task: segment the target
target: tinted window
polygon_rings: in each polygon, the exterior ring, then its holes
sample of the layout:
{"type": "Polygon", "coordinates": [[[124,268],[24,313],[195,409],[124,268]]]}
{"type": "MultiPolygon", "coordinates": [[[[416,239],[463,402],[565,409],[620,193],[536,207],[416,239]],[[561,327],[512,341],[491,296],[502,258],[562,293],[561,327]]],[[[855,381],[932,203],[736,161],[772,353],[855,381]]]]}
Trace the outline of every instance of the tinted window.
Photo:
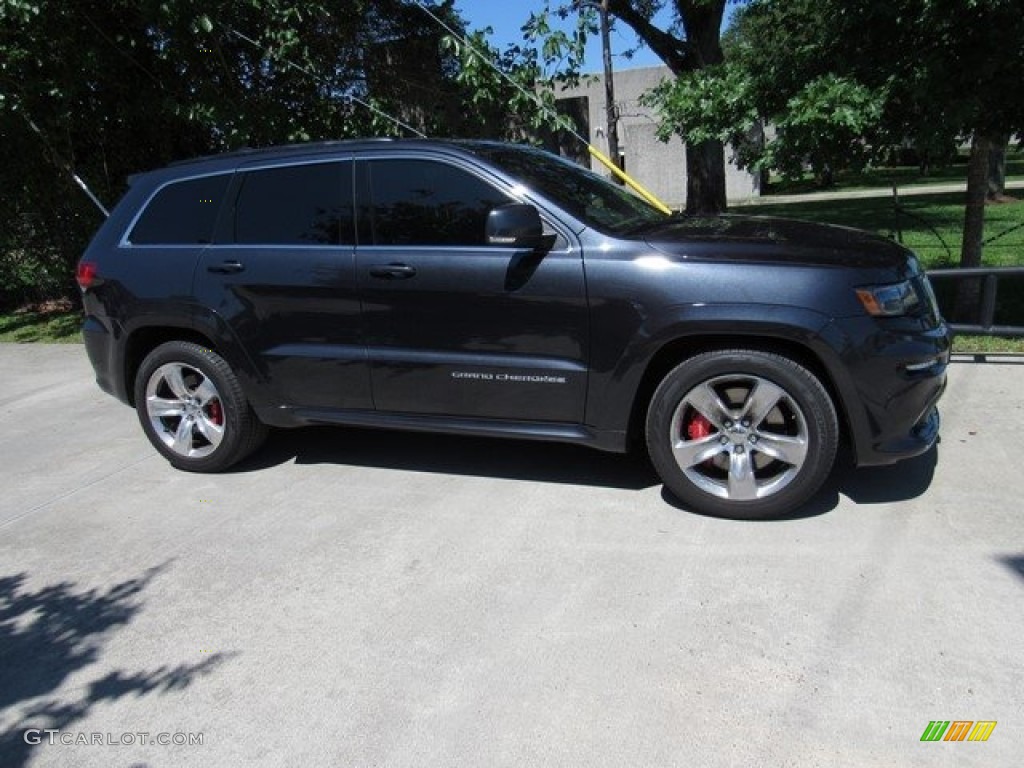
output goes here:
{"type": "Polygon", "coordinates": [[[637,196],[597,174],[565,159],[536,149],[503,145],[479,145],[473,148],[477,153],[499,165],[506,173],[555,202],[576,217],[599,230],[621,235],[641,230],[646,227],[662,224],[668,219],[665,215],[637,196]]]}
{"type": "Polygon", "coordinates": [[[364,181],[373,204],[361,209],[361,236],[364,242],[380,245],[481,245],[485,243],[484,226],[488,214],[493,207],[513,200],[470,173],[446,164],[424,160],[379,160],[369,163],[369,178],[364,181]]]}
{"type": "Polygon", "coordinates": [[[134,244],[188,244],[207,243],[211,241],[214,227],[230,178],[230,173],[173,183],[161,189],[148,205],[129,236],[129,241],[134,244]]]}
{"type": "Polygon", "coordinates": [[[235,229],[235,242],[249,244],[298,245],[327,245],[350,244],[354,242],[352,201],[351,162],[332,162],[275,168],[245,173],[236,206],[235,229]]]}

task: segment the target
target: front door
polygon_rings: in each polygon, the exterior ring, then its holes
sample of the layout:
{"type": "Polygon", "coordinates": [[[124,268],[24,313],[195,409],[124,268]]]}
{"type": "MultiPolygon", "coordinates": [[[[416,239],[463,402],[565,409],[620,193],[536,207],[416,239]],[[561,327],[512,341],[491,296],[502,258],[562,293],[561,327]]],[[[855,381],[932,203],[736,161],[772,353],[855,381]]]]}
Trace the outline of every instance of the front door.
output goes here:
{"type": "Polygon", "coordinates": [[[361,159],[356,164],[358,239],[356,258],[375,408],[390,412],[574,423],[583,421],[588,346],[588,316],[580,250],[563,237],[546,253],[485,244],[484,227],[489,209],[514,199],[478,170],[447,161],[411,156],[403,158],[361,159]]]}

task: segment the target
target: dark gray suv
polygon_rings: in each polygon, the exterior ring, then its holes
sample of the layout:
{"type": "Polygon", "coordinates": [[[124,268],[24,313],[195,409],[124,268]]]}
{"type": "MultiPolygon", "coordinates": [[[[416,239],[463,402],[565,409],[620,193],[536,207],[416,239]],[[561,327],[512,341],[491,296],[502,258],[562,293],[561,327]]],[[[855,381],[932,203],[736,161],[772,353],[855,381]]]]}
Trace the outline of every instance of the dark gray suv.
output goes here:
{"type": "Polygon", "coordinates": [[[858,465],[885,464],[922,453],[935,442],[950,341],[927,280],[913,254],[895,243],[860,231],[766,218],[665,216],[598,175],[534,148],[487,142],[369,140],[292,146],[204,158],[139,175],[84,254],[77,270],[84,297],[86,347],[101,387],[137,409],[146,436],[174,466],[191,471],[222,471],[257,448],[268,425],[344,424],[572,442],[616,452],[642,440],[667,487],[688,507],[707,513],[748,519],[793,512],[818,489],[832,468],[840,440],[848,441],[858,465]]]}

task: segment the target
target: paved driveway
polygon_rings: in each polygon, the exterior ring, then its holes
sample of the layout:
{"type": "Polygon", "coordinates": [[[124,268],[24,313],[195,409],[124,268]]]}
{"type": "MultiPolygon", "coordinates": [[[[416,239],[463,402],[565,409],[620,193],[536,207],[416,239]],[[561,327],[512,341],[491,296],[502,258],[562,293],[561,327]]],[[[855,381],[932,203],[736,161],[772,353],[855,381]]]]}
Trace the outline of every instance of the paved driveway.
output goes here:
{"type": "Polygon", "coordinates": [[[1024,468],[1022,462],[1024,364],[956,362],[944,406],[943,441],[935,453],[895,468],[841,473],[799,518],[745,524],[697,516],[670,504],[645,462],[563,446],[338,429],[277,433],[265,450],[233,473],[206,477],[176,472],[149,449],[131,411],[97,390],[80,346],[0,346],[0,766],[24,766],[858,766],[1017,766],[1024,751],[1024,468]],[[922,733],[932,720],[998,721],[988,742],[921,743],[922,733]]]}

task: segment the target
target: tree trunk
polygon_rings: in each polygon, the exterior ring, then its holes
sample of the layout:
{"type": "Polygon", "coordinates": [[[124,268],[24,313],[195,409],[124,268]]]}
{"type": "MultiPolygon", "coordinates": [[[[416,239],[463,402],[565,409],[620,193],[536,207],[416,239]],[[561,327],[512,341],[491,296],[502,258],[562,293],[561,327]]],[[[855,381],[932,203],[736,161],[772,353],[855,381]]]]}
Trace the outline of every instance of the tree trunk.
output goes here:
{"type": "MultiPolygon", "coordinates": [[[[642,10],[644,3],[634,3],[627,0],[608,0],[608,10],[629,25],[666,64],[676,76],[723,62],[720,33],[726,0],[673,0],[685,34],[679,37],[676,31],[668,32],[653,25],[650,13],[642,10]]],[[[710,141],[697,146],[686,145],[687,173],[687,190],[686,211],[704,214],[720,213],[726,210],[725,158],[722,142],[710,141]]]]}
{"type": "MultiPolygon", "coordinates": [[[[989,152],[992,144],[990,137],[975,131],[973,138],[967,172],[967,184],[966,203],[960,268],[976,267],[981,266],[986,194],[987,190],[989,152]]],[[[959,280],[954,316],[957,322],[977,322],[980,293],[980,280],[976,279],[959,280]]]]}
{"type": "MultiPolygon", "coordinates": [[[[686,153],[688,175],[686,209],[687,213],[711,214],[724,212],[727,206],[725,172],[725,156],[723,143],[716,141],[709,141],[696,146],[687,143],[686,153]]],[[[696,70],[721,63],[724,58],[720,38],[720,32],[725,3],[721,0],[676,0],[677,9],[682,20],[691,54],[688,61],[690,69],[696,70]]]]}
{"type": "Polygon", "coordinates": [[[720,213],[726,209],[726,192],[724,162],[724,149],[722,143],[717,141],[710,141],[699,144],[687,143],[686,148],[687,172],[687,182],[686,213],[704,215],[720,213]]]}
{"type": "Polygon", "coordinates": [[[1009,141],[1009,135],[1005,134],[994,138],[988,154],[988,166],[987,199],[992,200],[1001,200],[1005,195],[1006,153],[1009,141]]]}

